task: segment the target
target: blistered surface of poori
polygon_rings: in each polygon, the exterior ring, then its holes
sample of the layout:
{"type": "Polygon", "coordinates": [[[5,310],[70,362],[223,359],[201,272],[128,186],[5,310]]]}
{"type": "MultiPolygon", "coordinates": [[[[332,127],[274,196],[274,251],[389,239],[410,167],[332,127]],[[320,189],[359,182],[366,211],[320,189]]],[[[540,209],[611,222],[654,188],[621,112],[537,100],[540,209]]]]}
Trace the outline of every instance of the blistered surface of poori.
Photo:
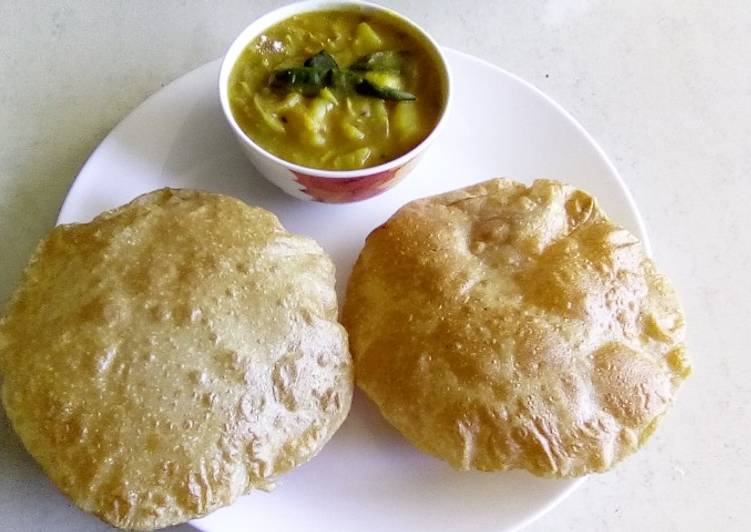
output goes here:
{"type": "Polygon", "coordinates": [[[667,409],[679,384],[690,372],[683,345],[684,319],[674,292],[632,234],[609,220],[590,195],[559,182],[539,180],[529,187],[511,180],[499,179],[408,204],[369,236],[349,282],[343,320],[349,332],[358,385],[378,404],[384,416],[417,447],[461,469],[498,470],[522,468],[542,476],[569,477],[607,469],[642,445],[667,409]]]}
{"type": "Polygon", "coordinates": [[[79,506],[118,527],[144,529],[165,526],[205,514],[253,488],[270,488],[278,476],[315,455],[344,419],[350,405],[352,376],[345,332],[338,323],[333,264],[313,240],[286,232],[274,215],[231,198],[203,192],[165,189],[144,196],[127,205],[102,215],[90,223],[58,226],[38,248],[0,326],[0,368],[4,377],[3,402],[11,422],[28,450],[53,480],[79,506]]]}

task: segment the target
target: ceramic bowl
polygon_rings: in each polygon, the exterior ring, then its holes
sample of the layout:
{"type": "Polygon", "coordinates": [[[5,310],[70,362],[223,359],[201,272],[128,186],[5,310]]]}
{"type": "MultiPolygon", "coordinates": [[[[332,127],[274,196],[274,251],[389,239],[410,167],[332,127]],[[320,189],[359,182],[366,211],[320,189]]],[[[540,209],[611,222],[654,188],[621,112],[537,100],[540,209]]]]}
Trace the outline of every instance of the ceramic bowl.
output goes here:
{"type": "Polygon", "coordinates": [[[363,200],[377,195],[394,186],[412,170],[429,147],[444,123],[451,102],[452,84],[446,60],[440,48],[424,30],[407,18],[387,8],[366,2],[338,2],[311,0],[286,5],[259,18],[243,30],[230,46],[222,62],[219,78],[219,91],[221,104],[225,117],[248,157],[265,178],[291,196],[304,200],[332,203],[345,203],[363,200]],[[444,100],[440,115],[433,129],[425,139],[408,152],[383,164],[356,170],[326,170],[302,166],[283,159],[265,150],[243,131],[235,119],[230,109],[228,91],[230,74],[237,60],[248,44],[270,27],[292,16],[307,12],[324,10],[356,10],[366,13],[383,12],[399,19],[421,37],[424,44],[431,49],[441,74],[443,84],[444,100]]]}

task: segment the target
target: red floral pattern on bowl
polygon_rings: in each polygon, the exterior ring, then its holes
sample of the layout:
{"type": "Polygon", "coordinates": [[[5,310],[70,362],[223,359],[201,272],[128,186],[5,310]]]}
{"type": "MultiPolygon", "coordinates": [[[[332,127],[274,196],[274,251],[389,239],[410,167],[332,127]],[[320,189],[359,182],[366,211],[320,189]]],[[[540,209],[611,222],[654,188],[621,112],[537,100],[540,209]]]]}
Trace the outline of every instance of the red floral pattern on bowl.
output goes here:
{"type": "Polygon", "coordinates": [[[328,203],[346,203],[370,198],[382,192],[396,184],[409,169],[411,163],[407,163],[399,167],[359,177],[349,178],[332,178],[310,175],[298,171],[290,170],[295,176],[297,182],[304,187],[302,191],[309,195],[313,200],[328,203]]]}

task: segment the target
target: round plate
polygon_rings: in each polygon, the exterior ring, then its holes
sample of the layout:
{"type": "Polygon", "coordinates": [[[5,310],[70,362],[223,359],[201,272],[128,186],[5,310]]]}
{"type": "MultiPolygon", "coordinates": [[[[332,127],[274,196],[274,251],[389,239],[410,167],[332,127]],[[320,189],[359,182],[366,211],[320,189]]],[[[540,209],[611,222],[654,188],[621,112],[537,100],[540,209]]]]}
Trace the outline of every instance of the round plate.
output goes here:
{"type": "MultiPolygon", "coordinates": [[[[648,248],[641,220],[630,195],[611,164],[589,135],[559,106],[528,83],[488,63],[452,50],[445,50],[455,81],[454,105],[444,129],[417,169],[394,189],[362,203],[330,205],[299,201],[287,196],[261,178],[242,153],[222,115],[216,89],[219,61],[202,66],[162,89],[137,108],[108,135],[86,163],[71,188],[60,213],[59,222],[88,221],[98,213],[124,203],[145,192],[162,187],[193,187],[226,193],[275,212],[289,230],[313,236],[335,259],[340,299],[353,263],[367,234],[409,200],[465,186],[500,175],[528,182],[539,176],[564,180],[594,194],[612,217],[639,236],[648,248]]],[[[283,478],[273,493],[255,492],[192,524],[202,530],[229,532],[252,528],[265,531],[288,530],[406,531],[450,529],[496,531],[520,527],[543,514],[573,490],[579,482],[539,479],[519,470],[503,473],[456,472],[443,462],[418,452],[383,421],[373,404],[357,392],[350,417],[318,457],[283,478]]]]}

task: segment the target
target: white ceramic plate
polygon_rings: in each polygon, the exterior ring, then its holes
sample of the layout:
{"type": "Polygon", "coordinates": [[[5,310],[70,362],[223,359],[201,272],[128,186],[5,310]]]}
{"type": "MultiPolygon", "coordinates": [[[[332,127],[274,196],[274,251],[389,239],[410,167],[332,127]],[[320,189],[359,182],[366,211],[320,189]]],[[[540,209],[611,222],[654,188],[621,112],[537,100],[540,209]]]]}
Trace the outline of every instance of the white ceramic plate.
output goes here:
{"type": "MultiPolygon", "coordinates": [[[[246,159],[223,118],[216,89],[218,60],[192,71],[149,98],[112,131],[88,160],[71,188],[60,213],[59,222],[87,221],[103,210],[120,205],[145,192],[162,187],[194,187],[227,193],[275,212],[289,230],[313,236],[334,258],[337,268],[340,297],[352,265],[368,233],[408,200],[468,185],[499,175],[530,181],[538,176],[566,180],[596,195],[608,214],[646,241],[646,235],[634,202],[610,162],[588,134],[559,106],[529,84],[485,62],[451,50],[445,50],[455,79],[455,103],[445,128],[418,168],[394,189],[365,202],[345,205],[327,205],[293,200],[262,179],[246,159]]],[[[500,531],[524,526],[551,508],[575,488],[578,482],[543,480],[519,471],[497,474],[456,472],[442,462],[418,452],[383,421],[374,406],[358,392],[349,418],[319,456],[282,479],[274,493],[255,492],[193,524],[201,530],[223,532],[254,530],[275,531],[410,531],[427,530],[500,531]]]]}

